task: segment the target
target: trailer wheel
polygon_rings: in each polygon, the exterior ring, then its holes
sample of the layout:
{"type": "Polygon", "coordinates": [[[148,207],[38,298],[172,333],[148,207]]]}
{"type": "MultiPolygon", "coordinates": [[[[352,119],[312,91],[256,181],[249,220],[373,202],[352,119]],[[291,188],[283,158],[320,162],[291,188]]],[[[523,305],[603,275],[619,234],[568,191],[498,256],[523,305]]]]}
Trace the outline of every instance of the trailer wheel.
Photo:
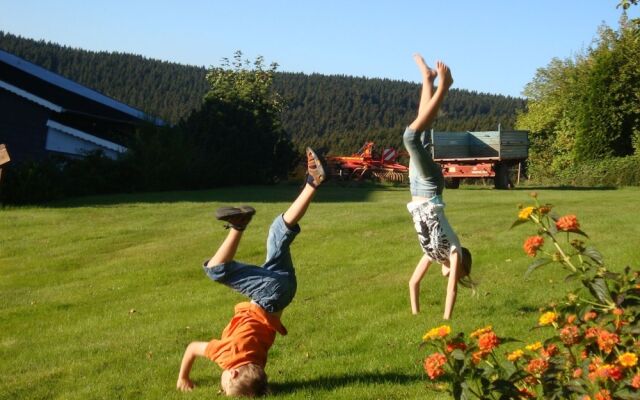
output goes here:
{"type": "Polygon", "coordinates": [[[452,189],[458,189],[460,185],[461,178],[445,178],[445,188],[452,189]]]}
{"type": "Polygon", "coordinates": [[[502,162],[494,165],[494,170],[495,174],[494,181],[494,187],[497,189],[510,189],[514,187],[510,179],[509,174],[509,168],[507,164],[502,162]]]}

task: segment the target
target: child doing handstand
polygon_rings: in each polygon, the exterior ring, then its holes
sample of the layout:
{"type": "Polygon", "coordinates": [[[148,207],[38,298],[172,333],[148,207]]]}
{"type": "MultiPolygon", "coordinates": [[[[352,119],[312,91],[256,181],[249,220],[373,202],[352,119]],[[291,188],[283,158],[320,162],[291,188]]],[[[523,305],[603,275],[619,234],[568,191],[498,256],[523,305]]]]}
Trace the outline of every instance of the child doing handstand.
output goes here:
{"type": "Polygon", "coordinates": [[[251,302],[238,303],[235,307],[235,314],[222,333],[221,340],[214,339],[208,342],[193,342],[188,345],[182,360],[177,385],[178,390],[189,391],[194,387],[188,376],[196,356],[206,357],[217,363],[223,370],[221,377],[222,389],[227,396],[260,396],[267,392],[267,378],[264,371],[268,352],[275,339],[276,332],[286,336],[287,332],[280,319],[283,310],[292,300],[296,292],[297,283],[289,247],[300,231],[299,224],[315,194],[317,188],[325,179],[325,170],[316,154],[307,147],[307,180],[300,194],[284,213],[276,217],[270,228],[267,240],[267,254],[265,263],[261,267],[239,263],[234,259],[242,235],[256,210],[248,206],[219,208],[215,217],[228,223],[225,227],[230,228],[228,235],[213,257],[204,264],[205,273],[213,280],[226,285],[250,298],[251,302]]]}
{"type": "Polygon", "coordinates": [[[413,315],[419,312],[419,295],[420,283],[432,262],[439,262],[442,266],[442,273],[448,280],[443,319],[450,319],[456,299],[458,281],[469,274],[471,267],[471,255],[467,248],[461,247],[459,240],[445,216],[442,195],[444,187],[444,178],[441,167],[432,158],[429,146],[429,135],[427,131],[433,122],[445,96],[453,82],[449,67],[440,61],[436,61],[436,70],[430,69],[420,55],[416,54],[414,58],[422,75],[422,89],[417,117],[406,129],[403,135],[403,142],[410,156],[409,173],[412,201],[406,205],[413,220],[424,255],[418,263],[409,282],[410,299],[413,315]],[[437,75],[439,83],[434,93],[434,81],[437,75]]]}

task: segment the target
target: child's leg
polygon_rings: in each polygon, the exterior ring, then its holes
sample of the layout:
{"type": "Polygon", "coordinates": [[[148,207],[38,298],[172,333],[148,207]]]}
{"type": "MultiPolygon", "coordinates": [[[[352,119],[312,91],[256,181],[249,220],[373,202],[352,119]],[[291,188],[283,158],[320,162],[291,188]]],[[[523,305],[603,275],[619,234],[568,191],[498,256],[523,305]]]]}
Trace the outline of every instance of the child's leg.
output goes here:
{"type": "Polygon", "coordinates": [[[262,290],[262,298],[256,301],[266,310],[273,313],[280,313],[293,299],[297,290],[297,281],[290,250],[290,246],[300,231],[298,222],[302,219],[317,189],[307,182],[302,191],[286,211],[275,218],[269,230],[267,241],[267,250],[266,259],[261,269],[265,272],[272,274],[274,281],[278,284],[271,286],[274,290],[262,290]]]}
{"type": "MultiPolygon", "coordinates": [[[[433,95],[434,81],[437,75],[436,71],[429,68],[424,59],[420,54],[416,53],[413,57],[421,73],[422,77],[422,88],[418,112],[418,114],[423,114],[426,112],[426,108],[427,104],[433,95]]],[[[426,130],[429,127],[425,127],[426,130]]]]}
{"type": "Polygon", "coordinates": [[[283,215],[283,218],[286,224],[289,228],[294,227],[302,218],[306,212],[314,196],[315,196],[316,188],[307,183],[301,192],[298,196],[285,212],[283,215]]]}
{"type": "Polygon", "coordinates": [[[403,142],[410,156],[410,176],[422,179],[427,179],[433,177],[438,177],[442,174],[439,165],[434,162],[429,151],[425,147],[423,141],[420,136],[432,123],[447,92],[453,81],[449,70],[447,66],[439,61],[437,62],[438,74],[440,77],[440,84],[433,95],[433,81],[435,72],[428,67],[420,55],[413,56],[422,74],[422,89],[417,118],[409,125],[403,136],[403,142]]]}
{"type": "Polygon", "coordinates": [[[233,260],[237,251],[240,240],[241,240],[243,231],[238,230],[231,228],[226,238],[214,255],[206,264],[207,267],[213,266],[225,263],[233,260]]]}
{"type": "Polygon", "coordinates": [[[289,246],[297,234],[300,230],[298,223],[303,217],[315,195],[317,188],[324,180],[325,171],[321,161],[312,149],[307,148],[307,169],[308,177],[307,182],[301,192],[284,213],[276,218],[270,229],[267,242],[267,258],[264,267],[271,270],[290,272],[294,271],[289,250],[289,246]]]}
{"type": "Polygon", "coordinates": [[[414,131],[421,132],[427,129],[431,124],[437,115],[438,111],[445,96],[453,82],[449,68],[439,60],[436,64],[437,71],[440,78],[439,84],[435,94],[431,95],[433,91],[433,79],[432,77],[433,71],[428,68],[422,57],[416,56],[415,58],[423,77],[422,91],[417,118],[408,126],[414,131]]]}
{"type": "Polygon", "coordinates": [[[283,218],[287,226],[290,228],[294,227],[304,215],[315,194],[317,188],[326,178],[324,164],[311,148],[307,148],[306,152],[307,160],[307,171],[308,177],[305,185],[302,191],[283,215],[283,218]]]}
{"type": "Polygon", "coordinates": [[[273,279],[271,272],[257,266],[245,264],[234,260],[244,230],[255,213],[254,209],[248,205],[238,207],[227,207],[219,208],[216,212],[217,219],[228,222],[226,228],[231,228],[227,236],[212,258],[205,263],[204,268],[206,274],[213,280],[223,284],[253,299],[260,297],[260,291],[266,281],[273,279]]]}
{"type": "Polygon", "coordinates": [[[276,217],[270,228],[267,240],[267,249],[266,260],[263,268],[274,271],[289,273],[294,273],[293,264],[289,249],[290,245],[300,231],[298,223],[303,217],[315,194],[316,188],[307,183],[300,194],[283,214],[276,217]]]}
{"type": "Polygon", "coordinates": [[[206,266],[211,266],[221,264],[233,260],[237,250],[243,232],[246,228],[255,213],[255,208],[248,206],[242,206],[238,207],[222,207],[216,210],[216,219],[228,222],[225,226],[230,231],[225,240],[211,259],[207,262],[206,266]]]}

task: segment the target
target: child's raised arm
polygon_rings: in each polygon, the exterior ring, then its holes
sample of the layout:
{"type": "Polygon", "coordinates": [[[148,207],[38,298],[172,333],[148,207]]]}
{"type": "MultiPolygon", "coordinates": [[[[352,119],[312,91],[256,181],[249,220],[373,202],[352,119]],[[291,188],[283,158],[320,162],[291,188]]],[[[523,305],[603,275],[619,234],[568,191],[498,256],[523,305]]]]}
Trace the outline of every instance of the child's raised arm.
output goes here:
{"type": "Polygon", "coordinates": [[[191,342],[185,351],[180,368],[179,377],[176,385],[178,390],[185,391],[191,391],[194,386],[194,384],[190,381],[189,376],[192,366],[196,356],[205,357],[205,352],[208,342],[191,342]]]}

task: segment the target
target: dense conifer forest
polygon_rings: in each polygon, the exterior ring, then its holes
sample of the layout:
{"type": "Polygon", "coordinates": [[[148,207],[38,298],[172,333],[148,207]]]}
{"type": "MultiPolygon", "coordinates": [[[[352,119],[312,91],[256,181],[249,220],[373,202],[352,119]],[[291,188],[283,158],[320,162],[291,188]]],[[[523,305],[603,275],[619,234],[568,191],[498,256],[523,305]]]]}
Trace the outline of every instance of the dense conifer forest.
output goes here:
{"type": "MultiPolygon", "coordinates": [[[[281,123],[297,146],[308,144],[335,152],[355,151],[367,140],[375,140],[378,144],[400,146],[400,134],[404,126],[414,117],[419,93],[419,84],[409,82],[344,76],[277,72],[272,86],[286,100],[281,123]]],[[[98,52],[67,47],[53,43],[28,39],[0,31],[0,49],[4,50],[172,123],[187,117],[203,104],[203,98],[209,87],[205,79],[207,69],[203,66],[192,66],[151,59],[138,55],[113,52],[98,52]]],[[[440,130],[496,130],[499,123],[504,130],[513,128],[517,111],[525,107],[524,99],[475,92],[453,88],[443,104],[441,115],[433,128],[440,130]]]]}

